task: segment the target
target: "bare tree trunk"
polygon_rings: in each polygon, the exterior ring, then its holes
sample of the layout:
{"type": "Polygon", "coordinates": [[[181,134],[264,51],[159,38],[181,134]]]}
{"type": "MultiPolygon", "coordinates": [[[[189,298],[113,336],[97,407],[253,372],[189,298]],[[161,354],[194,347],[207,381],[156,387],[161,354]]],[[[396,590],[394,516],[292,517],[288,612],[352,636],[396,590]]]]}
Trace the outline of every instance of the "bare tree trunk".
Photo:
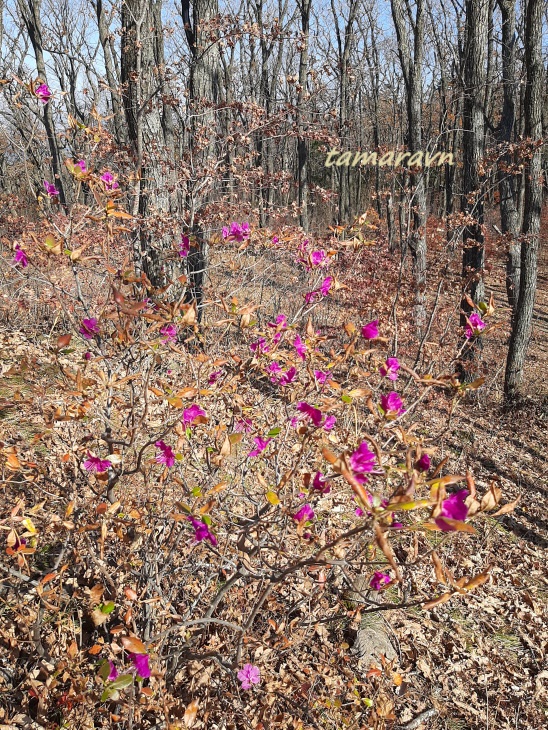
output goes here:
{"type": "Polygon", "coordinates": [[[298,168],[298,202],[300,210],[300,225],[307,232],[309,227],[308,208],[308,142],[304,133],[306,124],[303,106],[307,97],[309,32],[311,5],[311,0],[297,0],[301,17],[302,44],[300,53],[299,70],[299,83],[297,99],[297,121],[298,133],[297,146],[298,168]]]}
{"type": "MultiPolygon", "coordinates": [[[[40,16],[41,10],[41,0],[18,0],[19,8],[30,38],[35,57],[38,75],[43,82],[47,83],[47,77],[43,51],[42,25],[40,16]]],[[[61,204],[66,207],[67,199],[63,180],[59,148],[56,136],[51,101],[43,107],[43,122],[47,137],[52,161],[52,166],[56,185],[59,191],[59,199],[61,204]]]]}
{"type": "MultiPolygon", "coordinates": [[[[411,47],[402,0],[392,0],[392,15],[398,39],[398,51],[403,73],[407,97],[408,145],[412,157],[422,151],[422,62],[424,50],[424,12],[423,0],[416,0],[416,15],[413,19],[409,5],[406,5],[409,24],[413,32],[413,55],[411,55],[411,47]]],[[[412,253],[415,284],[415,324],[418,337],[421,337],[426,321],[426,201],[425,176],[423,170],[419,172],[411,172],[411,181],[413,189],[413,195],[411,203],[413,224],[408,246],[412,253]]]]}
{"type": "MultiPolygon", "coordinates": [[[[520,261],[519,220],[514,176],[507,169],[513,162],[513,156],[507,149],[502,158],[498,175],[499,183],[501,226],[502,233],[509,235],[509,247],[506,266],[506,285],[508,301],[514,313],[519,295],[520,261]]],[[[502,15],[502,54],[503,76],[503,109],[498,134],[499,141],[508,146],[513,139],[515,124],[515,104],[518,82],[516,78],[515,59],[516,32],[515,25],[515,0],[498,0],[502,15]]]]}
{"type": "MultiPolygon", "coordinates": [[[[512,327],[506,368],[504,393],[506,402],[509,403],[516,399],[523,376],[525,358],[531,334],[534,303],[536,290],[540,223],[542,199],[542,155],[540,143],[534,149],[528,167],[526,177],[525,206],[522,233],[520,291],[512,327]]],[[[542,22],[543,0],[528,0],[526,9],[525,54],[527,81],[525,100],[525,135],[534,143],[539,143],[542,137],[542,102],[544,71],[542,60],[542,22]]]]}
{"type": "MultiPolygon", "coordinates": [[[[466,326],[467,322],[466,318],[472,311],[471,301],[477,304],[484,299],[484,237],[483,232],[484,210],[484,177],[481,166],[484,153],[485,133],[484,107],[490,0],[466,0],[466,37],[464,53],[464,73],[463,162],[464,170],[462,210],[470,219],[463,232],[463,258],[462,265],[463,297],[461,303],[461,326],[466,326]]],[[[477,337],[471,337],[463,351],[462,361],[459,367],[459,376],[462,382],[473,378],[472,363],[482,342],[477,337]]]]}
{"type": "Polygon", "coordinates": [[[165,91],[163,37],[161,14],[161,0],[154,2],[147,0],[125,0],[122,6],[121,79],[124,86],[124,107],[129,136],[135,156],[136,172],[133,207],[133,215],[139,214],[141,221],[138,237],[134,245],[135,269],[144,271],[154,288],[163,289],[172,284],[180,273],[174,249],[177,207],[172,163],[174,154],[172,128],[162,98],[165,91]]]}

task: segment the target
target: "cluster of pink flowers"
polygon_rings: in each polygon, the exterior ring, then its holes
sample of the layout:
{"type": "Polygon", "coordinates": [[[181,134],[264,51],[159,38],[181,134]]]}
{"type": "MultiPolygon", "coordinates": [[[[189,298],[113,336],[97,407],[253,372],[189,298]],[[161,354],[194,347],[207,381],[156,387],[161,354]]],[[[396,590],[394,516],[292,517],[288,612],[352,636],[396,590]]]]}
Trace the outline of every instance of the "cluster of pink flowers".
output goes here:
{"type": "MultiPolygon", "coordinates": [[[[326,431],[331,430],[335,425],[337,421],[336,417],[331,415],[324,418],[322,412],[318,409],[305,402],[299,402],[296,407],[298,411],[311,420],[313,424],[316,428],[322,427],[326,431]]],[[[292,425],[297,425],[299,418],[295,419],[292,419],[292,425]]]]}
{"type": "Polygon", "coordinates": [[[397,392],[393,391],[389,393],[381,395],[381,407],[385,415],[391,417],[400,415],[405,412],[403,402],[397,392]]]}
{"type": "Polygon", "coordinates": [[[163,441],[159,440],[154,443],[156,447],[160,452],[156,457],[156,462],[165,464],[168,467],[172,467],[175,463],[175,454],[172,448],[163,441]]]}
{"type": "Polygon", "coordinates": [[[300,359],[304,361],[306,358],[307,347],[298,334],[296,334],[293,345],[300,359]]]}
{"type": "Polygon", "coordinates": [[[297,374],[297,369],[293,366],[285,371],[284,372],[277,361],[274,361],[267,369],[271,376],[270,381],[280,386],[285,386],[293,382],[297,374]]]}
{"type": "Polygon", "coordinates": [[[252,420],[246,417],[244,417],[235,422],[234,431],[238,433],[250,433],[252,430],[253,424],[252,420]]]}
{"type": "Polygon", "coordinates": [[[54,183],[51,183],[46,180],[43,180],[43,184],[47,194],[50,197],[58,196],[60,193],[58,189],[56,187],[54,183]]]}
{"type": "Polygon", "coordinates": [[[257,456],[266,449],[271,440],[270,438],[264,439],[260,437],[255,437],[253,440],[255,444],[255,449],[248,453],[248,458],[256,457],[257,456]]]}
{"type": "Polygon", "coordinates": [[[331,489],[331,486],[326,477],[322,473],[318,471],[315,475],[312,483],[313,489],[317,490],[320,494],[324,495],[329,493],[331,489]]]}
{"type": "Polygon", "coordinates": [[[214,534],[210,530],[208,525],[202,520],[196,518],[192,516],[188,516],[187,520],[191,522],[195,532],[194,536],[196,541],[199,542],[206,540],[210,542],[213,546],[217,546],[217,539],[214,534]]]}
{"type": "Polygon", "coordinates": [[[164,335],[163,340],[165,342],[175,342],[177,338],[177,328],[175,324],[169,324],[160,329],[160,334],[164,335]]]}
{"type": "Polygon", "coordinates": [[[118,182],[116,182],[114,177],[112,173],[107,170],[102,175],[100,178],[104,184],[105,190],[110,191],[117,189],[119,186],[118,182]]]}
{"type": "Polygon", "coordinates": [[[238,672],[237,677],[240,680],[242,689],[246,690],[250,689],[253,684],[260,684],[260,671],[258,667],[248,663],[238,672]]]}
{"type": "Polygon", "coordinates": [[[485,327],[485,323],[477,312],[472,312],[468,318],[469,324],[465,331],[465,336],[468,340],[473,336],[478,336],[485,327]]]}
{"type": "Polygon", "coordinates": [[[179,247],[179,254],[182,258],[186,258],[189,254],[190,250],[190,240],[187,235],[181,234],[181,239],[179,247]]]}
{"type": "Polygon", "coordinates": [[[389,357],[385,362],[385,365],[381,366],[379,370],[380,374],[384,377],[388,377],[390,380],[395,381],[398,377],[398,371],[400,368],[400,364],[397,358],[393,357],[389,357]]]}
{"type": "Polygon", "coordinates": [[[260,354],[267,353],[270,348],[266,343],[265,337],[261,337],[256,341],[250,344],[250,350],[256,354],[260,354]]]}
{"type": "Polygon", "coordinates": [[[19,244],[16,244],[15,248],[15,252],[13,260],[16,265],[20,265],[25,269],[28,265],[28,258],[26,252],[21,248],[19,244]]]}
{"type": "Polygon", "coordinates": [[[52,92],[46,83],[43,83],[35,88],[34,93],[35,95],[43,104],[47,104],[52,96],[52,92]]]}
{"type": "Polygon", "coordinates": [[[366,475],[374,471],[376,462],[376,454],[370,450],[366,442],[362,442],[356,451],[353,452],[350,457],[350,465],[356,479],[361,485],[368,481],[368,477],[366,475]]]}
{"type": "Polygon", "coordinates": [[[250,234],[249,222],[240,223],[236,222],[231,222],[230,227],[224,226],[222,230],[222,235],[224,239],[231,241],[243,242],[245,240],[249,238],[250,234]]]}
{"type": "Polygon", "coordinates": [[[323,281],[319,289],[309,292],[305,296],[305,300],[306,304],[311,304],[317,299],[328,295],[332,285],[333,279],[332,277],[328,276],[323,281]]]}
{"type": "Polygon", "coordinates": [[[205,411],[196,404],[194,404],[188,408],[183,410],[182,422],[185,427],[193,426],[195,419],[206,417],[205,411]]]}
{"type": "Polygon", "coordinates": [[[85,339],[90,340],[95,336],[99,334],[99,330],[98,321],[96,318],[84,318],[80,327],[79,332],[85,339]]]}
{"type": "Polygon", "coordinates": [[[93,455],[89,450],[87,453],[87,459],[83,463],[84,469],[93,473],[103,473],[107,471],[111,466],[111,462],[107,459],[103,460],[98,457],[93,455]]]}

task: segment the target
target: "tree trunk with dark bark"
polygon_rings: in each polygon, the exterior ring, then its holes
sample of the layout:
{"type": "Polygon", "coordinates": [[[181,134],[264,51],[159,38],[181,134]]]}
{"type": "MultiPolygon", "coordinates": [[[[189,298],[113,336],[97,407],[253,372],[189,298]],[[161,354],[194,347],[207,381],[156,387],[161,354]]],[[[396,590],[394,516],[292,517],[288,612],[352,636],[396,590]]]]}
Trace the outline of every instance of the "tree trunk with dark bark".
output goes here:
{"type": "MultiPolygon", "coordinates": [[[[504,393],[506,403],[511,403],[517,398],[523,375],[526,354],[531,334],[537,278],[539,238],[542,198],[542,152],[539,144],[534,149],[526,171],[525,207],[522,233],[520,291],[512,327],[506,368],[504,393]]],[[[544,71],[542,59],[542,22],[543,0],[528,0],[526,11],[525,46],[526,77],[527,81],[525,97],[525,136],[534,143],[541,143],[542,134],[542,104],[544,71]]]]}

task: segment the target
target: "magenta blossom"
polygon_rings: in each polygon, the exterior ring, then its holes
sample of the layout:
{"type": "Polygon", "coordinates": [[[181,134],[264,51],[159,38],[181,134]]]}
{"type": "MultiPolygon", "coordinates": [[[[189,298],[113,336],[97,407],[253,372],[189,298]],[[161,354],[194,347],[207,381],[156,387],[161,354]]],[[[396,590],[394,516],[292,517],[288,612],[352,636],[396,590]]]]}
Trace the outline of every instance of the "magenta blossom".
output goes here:
{"type": "Polygon", "coordinates": [[[163,327],[160,331],[161,334],[164,335],[163,340],[165,342],[172,342],[176,341],[177,337],[177,329],[176,325],[172,324],[168,324],[163,327]]]}
{"type": "Polygon", "coordinates": [[[245,417],[235,422],[234,429],[235,432],[239,432],[250,433],[252,429],[253,424],[251,419],[245,417]]]}
{"type": "Polygon", "coordinates": [[[399,415],[405,412],[405,408],[403,407],[403,403],[397,392],[393,391],[388,394],[383,394],[381,397],[381,407],[385,414],[386,415],[399,415]]]}
{"type": "Polygon", "coordinates": [[[318,292],[316,291],[312,291],[305,294],[305,301],[307,305],[308,305],[314,302],[319,296],[318,292]]]}
{"type": "Polygon", "coordinates": [[[192,425],[195,420],[200,417],[205,417],[206,415],[205,411],[196,404],[194,404],[183,411],[182,422],[185,427],[192,425]]]}
{"type": "Polygon", "coordinates": [[[300,402],[296,406],[297,410],[309,417],[313,423],[315,427],[320,427],[322,420],[322,414],[320,410],[316,408],[305,402],[300,402]]]}
{"type": "Polygon", "coordinates": [[[279,237],[276,235],[275,234],[272,238],[272,243],[275,245],[279,243],[279,237]]]}
{"type": "Polygon", "coordinates": [[[226,226],[222,228],[222,235],[224,239],[237,241],[242,242],[250,236],[249,222],[245,222],[241,224],[236,222],[232,222],[230,227],[226,226]]]}
{"type": "Polygon", "coordinates": [[[111,462],[107,459],[103,460],[98,457],[93,455],[88,450],[87,455],[87,459],[83,463],[84,468],[88,471],[98,473],[103,473],[108,470],[111,466],[111,462]]]}
{"type": "Polygon", "coordinates": [[[90,340],[94,336],[99,334],[98,322],[96,318],[83,318],[81,328],[80,326],[79,332],[85,339],[90,340]]]}
{"type": "Polygon", "coordinates": [[[217,539],[211,531],[206,523],[192,516],[188,516],[186,520],[190,521],[195,531],[195,540],[198,542],[205,540],[209,541],[213,546],[217,546],[217,539]]]}
{"type": "Polygon", "coordinates": [[[293,345],[297,353],[301,360],[305,360],[306,356],[307,348],[305,344],[301,339],[299,335],[297,334],[293,343],[293,345]]]}
{"type": "Polygon", "coordinates": [[[335,425],[337,421],[336,417],[332,415],[328,416],[327,416],[323,424],[323,427],[325,431],[327,431],[332,430],[335,425]]]}
{"type": "Polygon", "coordinates": [[[387,377],[394,382],[398,377],[398,371],[400,368],[400,364],[397,358],[391,357],[386,359],[385,366],[381,366],[379,372],[383,377],[387,377]]]}
{"type": "Polygon", "coordinates": [[[362,442],[356,451],[351,454],[350,459],[350,465],[357,481],[362,484],[363,484],[369,480],[365,475],[374,471],[376,456],[369,448],[366,442],[362,442]]]}
{"type": "Polygon", "coordinates": [[[181,234],[181,240],[179,248],[179,254],[182,258],[186,258],[189,254],[190,248],[190,240],[188,236],[181,234]]]}
{"type": "Polygon", "coordinates": [[[253,353],[259,354],[268,352],[270,348],[266,345],[266,341],[264,337],[260,337],[258,340],[250,344],[250,348],[253,353]]]}
{"type": "Polygon", "coordinates": [[[318,471],[315,475],[312,483],[313,489],[318,490],[322,495],[327,494],[331,491],[331,486],[324,475],[318,471]]]}
{"type": "Polygon", "coordinates": [[[54,183],[51,183],[46,180],[43,180],[43,184],[47,194],[50,197],[57,196],[60,194],[58,189],[56,188],[54,183]]]}
{"type": "Polygon", "coordinates": [[[107,676],[107,681],[114,681],[118,676],[118,672],[114,663],[110,659],[109,662],[109,667],[110,671],[108,677],[107,676]]]}
{"type": "Polygon", "coordinates": [[[137,672],[137,675],[143,679],[148,678],[151,676],[149,665],[149,658],[148,654],[143,654],[129,653],[128,657],[133,664],[137,672]]]}
{"type": "Polygon", "coordinates": [[[46,83],[43,83],[36,87],[34,92],[36,97],[44,104],[48,103],[52,95],[51,91],[46,83]]]}
{"type": "Polygon", "coordinates": [[[328,370],[327,372],[316,370],[315,369],[314,374],[316,380],[320,385],[324,385],[329,375],[329,374],[328,370]]]}
{"type": "Polygon", "coordinates": [[[314,251],[310,253],[310,263],[312,267],[316,267],[323,266],[327,265],[328,261],[327,256],[325,250],[320,250],[314,251]]]}
{"type": "Polygon", "coordinates": [[[221,368],[221,370],[215,371],[210,374],[208,380],[208,384],[211,385],[215,384],[220,377],[224,374],[224,372],[221,368]]]}
{"type": "Polygon", "coordinates": [[[108,170],[103,173],[100,179],[104,184],[106,190],[110,191],[118,188],[119,186],[118,182],[116,182],[114,177],[112,173],[108,170]]]}
{"type": "Polygon", "coordinates": [[[88,352],[85,352],[83,356],[84,360],[88,361],[91,360],[92,356],[91,352],[87,351],[88,352]]]}
{"type": "Polygon", "coordinates": [[[427,472],[430,468],[431,461],[429,456],[427,453],[423,453],[420,458],[415,464],[415,468],[420,472],[427,472]]]}
{"type": "Polygon", "coordinates": [[[82,159],[75,163],[75,167],[79,167],[82,173],[87,173],[88,170],[87,169],[86,162],[82,159]]]}
{"type": "Polygon", "coordinates": [[[248,663],[244,665],[243,669],[238,672],[237,677],[240,680],[242,689],[246,690],[250,689],[253,684],[259,684],[261,680],[260,677],[260,671],[258,667],[248,663]]]}
{"type": "Polygon", "coordinates": [[[486,327],[485,323],[477,312],[472,312],[468,319],[469,325],[465,331],[465,338],[470,339],[473,335],[476,336],[486,327]]]}
{"type": "Polygon", "coordinates": [[[362,337],[369,340],[373,340],[379,338],[379,332],[378,325],[379,321],[377,320],[372,321],[362,327],[362,337]]]}
{"type": "Polygon", "coordinates": [[[373,590],[378,591],[383,587],[381,586],[388,584],[391,580],[390,576],[379,571],[375,571],[375,572],[369,583],[370,586],[373,590]]]}
{"type": "Polygon", "coordinates": [[[164,442],[164,441],[160,440],[155,442],[155,446],[161,452],[156,457],[156,462],[165,464],[168,467],[172,467],[175,462],[175,454],[170,446],[164,442]]]}
{"type": "Polygon", "coordinates": [[[282,373],[278,376],[272,376],[271,381],[281,386],[286,386],[290,384],[294,381],[297,374],[297,369],[293,366],[286,371],[282,373]]]}
{"type": "Polygon", "coordinates": [[[295,521],[300,522],[304,522],[314,520],[315,514],[312,508],[309,504],[306,504],[301,507],[299,511],[292,516],[295,521]]]}
{"type": "Polygon", "coordinates": [[[322,283],[319,291],[322,296],[327,296],[330,290],[333,281],[332,277],[329,276],[324,279],[322,283]]]}
{"type": "Polygon", "coordinates": [[[465,520],[468,513],[468,508],[465,503],[468,493],[467,489],[463,489],[452,494],[443,501],[441,507],[441,513],[435,520],[436,525],[444,532],[455,531],[456,528],[444,519],[461,521],[465,520]]]}
{"type": "Polygon", "coordinates": [[[268,438],[263,440],[261,437],[255,437],[253,440],[256,446],[257,447],[250,452],[249,451],[248,458],[257,457],[261,452],[265,450],[272,439],[268,438]]]}
{"type": "Polygon", "coordinates": [[[20,264],[25,269],[28,265],[28,258],[26,252],[22,249],[18,243],[15,247],[15,252],[13,260],[16,265],[20,264]]]}
{"type": "Polygon", "coordinates": [[[276,318],[275,322],[269,322],[268,325],[269,327],[276,328],[280,327],[282,329],[286,329],[287,327],[287,317],[283,314],[279,314],[276,318]]]}

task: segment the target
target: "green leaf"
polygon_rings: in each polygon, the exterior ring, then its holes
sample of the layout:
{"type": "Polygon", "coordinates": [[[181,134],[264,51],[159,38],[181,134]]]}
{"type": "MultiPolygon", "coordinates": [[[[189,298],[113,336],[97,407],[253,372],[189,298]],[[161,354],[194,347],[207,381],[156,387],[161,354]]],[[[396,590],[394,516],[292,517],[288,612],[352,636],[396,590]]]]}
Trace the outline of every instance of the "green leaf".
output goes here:
{"type": "Polygon", "coordinates": [[[274,437],[278,435],[281,431],[281,428],[279,427],[274,427],[267,433],[267,437],[274,437]]]}
{"type": "Polygon", "coordinates": [[[109,614],[113,612],[115,608],[115,604],[112,600],[108,602],[104,603],[99,606],[101,612],[108,615],[109,614]]]}
{"type": "Polygon", "coordinates": [[[202,496],[202,492],[200,487],[199,486],[195,486],[191,491],[192,496],[197,497],[198,497],[202,496]]]}
{"type": "Polygon", "coordinates": [[[212,521],[209,515],[205,514],[201,516],[202,521],[207,525],[211,527],[212,521]]]}
{"type": "Polygon", "coordinates": [[[127,674],[118,676],[108,687],[107,690],[117,690],[122,689],[132,684],[134,679],[133,674],[127,674]]]}
{"type": "Polygon", "coordinates": [[[343,394],[341,398],[341,400],[345,403],[350,404],[354,401],[353,400],[349,395],[345,394],[343,394]]]}
{"type": "Polygon", "coordinates": [[[109,661],[105,659],[101,662],[100,667],[98,674],[101,679],[105,682],[107,682],[109,674],[111,669],[110,666],[109,661]]]}
{"type": "Polygon", "coordinates": [[[265,495],[268,502],[274,506],[278,505],[280,502],[280,500],[278,496],[275,492],[269,490],[265,495]]]}

